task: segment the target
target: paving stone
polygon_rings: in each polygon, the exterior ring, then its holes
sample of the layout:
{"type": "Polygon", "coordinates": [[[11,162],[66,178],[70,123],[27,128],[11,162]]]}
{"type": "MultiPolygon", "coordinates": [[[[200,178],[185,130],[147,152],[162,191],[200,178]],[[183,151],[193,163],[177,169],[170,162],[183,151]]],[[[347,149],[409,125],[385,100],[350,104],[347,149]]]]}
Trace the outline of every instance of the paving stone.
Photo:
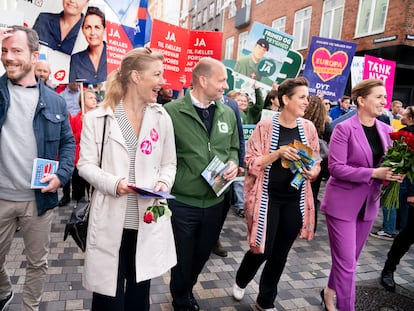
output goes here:
{"type": "MultiPolygon", "coordinates": [[[[228,257],[224,258],[212,254],[194,288],[194,294],[203,311],[229,311],[233,310],[244,311],[256,310],[255,305],[262,266],[259,270],[254,279],[246,288],[246,295],[240,302],[233,299],[231,295],[237,269],[245,253],[248,249],[245,220],[238,217],[230,210],[220,237],[221,242],[228,252],[228,257]]],[[[278,310],[312,311],[321,310],[319,292],[327,283],[331,261],[324,214],[320,212],[318,216],[318,229],[314,241],[298,240],[294,243],[278,288],[278,294],[275,305],[278,310]]],[[[40,307],[41,311],[77,310],[76,311],[90,310],[92,294],[82,287],[82,273],[85,254],[81,252],[70,237],[63,242],[63,235],[65,224],[72,210],[68,206],[56,210],[52,230],[51,250],[49,256],[49,273],[46,281],[44,294],[40,307]]],[[[379,283],[379,275],[392,242],[369,237],[357,266],[357,294],[356,311],[407,311],[414,310],[414,247],[403,258],[395,273],[395,279],[398,284],[396,293],[386,292],[379,283]],[[369,305],[375,300],[375,307],[369,305]],[[401,307],[397,306],[401,300],[401,307]],[[380,310],[380,306],[387,308],[380,310]]],[[[15,296],[6,311],[20,311],[25,274],[26,260],[21,232],[17,232],[10,251],[6,258],[7,266],[15,296]]],[[[171,296],[169,290],[170,272],[151,280],[151,311],[172,311],[171,296]]],[[[376,221],[373,231],[380,229],[382,221],[381,214],[376,221]]]]}

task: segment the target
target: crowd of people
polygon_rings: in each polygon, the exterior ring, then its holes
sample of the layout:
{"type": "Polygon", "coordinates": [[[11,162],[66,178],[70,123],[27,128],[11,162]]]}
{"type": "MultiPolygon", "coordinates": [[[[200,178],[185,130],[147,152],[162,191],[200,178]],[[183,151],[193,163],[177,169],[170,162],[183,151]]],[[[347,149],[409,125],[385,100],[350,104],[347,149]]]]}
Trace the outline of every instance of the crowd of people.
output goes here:
{"type": "MultiPolygon", "coordinates": [[[[395,290],[394,271],[414,240],[414,186],[405,176],[381,165],[384,154],[392,143],[390,134],[394,130],[381,116],[387,114],[388,122],[399,119],[407,131],[414,132],[414,110],[411,105],[404,109],[400,101],[393,102],[391,111],[385,112],[387,94],[383,81],[375,79],[361,81],[334,107],[322,96],[309,96],[309,82],[304,77],[290,78],[277,85],[265,97],[255,84],[255,99],[251,100],[241,89],[224,94],[229,87],[226,67],[222,62],[208,57],[200,59],[193,69],[190,89],[171,93],[163,78],[163,55],[146,47],[133,49],[125,54],[118,68],[105,77],[105,93],[101,102],[94,87],[84,89],[82,83],[72,82],[59,93],[49,83],[50,67],[46,61],[39,61],[39,37],[35,30],[19,26],[0,28],[4,74],[0,79],[0,243],[0,311],[4,310],[13,298],[12,283],[4,265],[17,227],[22,231],[27,263],[21,310],[38,310],[47,273],[51,225],[55,208],[87,197],[91,203],[83,277],[83,286],[92,293],[92,311],[150,310],[150,280],[171,270],[170,290],[174,310],[198,311],[200,307],[194,295],[194,286],[212,251],[226,257],[219,238],[229,207],[235,204],[237,215],[246,219],[248,249],[236,272],[232,291],[233,299],[242,300],[247,286],[262,266],[256,305],[259,311],[276,310],[274,303],[278,293],[278,284],[284,270],[290,250],[297,237],[312,241],[316,231],[318,205],[326,217],[332,263],[327,285],[320,292],[323,308],[327,310],[355,311],[355,278],[357,262],[380,210],[379,192],[382,181],[403,183],[401,193],[403,205],[398,222],[395,216],[393,243],[381,274],[381,282],[387,290],[395,290]],[[47,185],[40,189],[31,189],[32,165],[35,158],[59,160],[56,172],[43,175],[41,181],[47,185]],[[216,160],[223,165],[222,179],[234,185],[218,196],[202,174],[216,160]],[[167,200],[141,197],[134,191],[138,187],[172,194],[175,198],[167,200]],[[143,217],[150,208],[168,205],[157,221],[148,224],[143,217]],[[252,135],[244,142],[243,125],[255,125],[252,135]],[[322,202],[318,202],[319,187],[324,178],[326,187],[322,202]],[[60,187],[64,188],[60,202],[57,194],[60,187]],[[264,108],[273,111],[265,117],[264,108]]],[[[89,8],[84,16],[72,19],[90,40],[88,51],[102,48],[89,33],[105,29],[105,22],[98,9],[89,8]]],[[[260,39],[255,46],[260,53],[269,48],[260,39]]],[[[95,69],[103,53],[97,53],[91,63],[95,69]]],[[[384,232],[388,233],[384,210],[384,232]]]]}

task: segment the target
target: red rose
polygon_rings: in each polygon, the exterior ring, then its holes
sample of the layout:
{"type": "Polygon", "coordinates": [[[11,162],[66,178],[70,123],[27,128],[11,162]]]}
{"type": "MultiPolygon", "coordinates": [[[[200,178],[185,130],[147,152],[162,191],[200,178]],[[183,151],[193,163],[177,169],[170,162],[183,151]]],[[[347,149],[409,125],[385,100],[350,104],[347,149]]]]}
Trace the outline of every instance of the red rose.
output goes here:
{"type": "Polygon", "coordinates": [[[414,136],[410,136],[412,137],[406,137],[405,140],[406,145],[407,143],[408,149],[412,152],[414,152],[414,136]]]}
{"type": "Polygon", "coordinates": [[[402,129],[403,130],[398,131],[401,132],[404,137],[410,137],[414,136],[414,134],[410,132],[406,131],[402,129]]]}
{"type": "Polygon", "coordinates": [[[146,211],[144,215],[144,222],[147,223],[151,223],[155,220],[154,215],[152,211],[146,211]]]}
{"type": "Polygon", "coordinates": [[[392,132],[389,134],[391,139],[394,140],[399,140],[403,135],[403,133],[399,131],[397,132],[392,132]]]}

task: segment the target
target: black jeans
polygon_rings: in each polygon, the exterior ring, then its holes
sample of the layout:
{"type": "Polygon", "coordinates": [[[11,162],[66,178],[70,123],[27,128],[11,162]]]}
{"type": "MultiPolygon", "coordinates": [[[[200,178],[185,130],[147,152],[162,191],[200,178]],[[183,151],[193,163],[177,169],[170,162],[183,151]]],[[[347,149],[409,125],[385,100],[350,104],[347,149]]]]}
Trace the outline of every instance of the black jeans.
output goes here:
{"type": "Polygon", "coordinates": [[[288,254],[294,242],[298,235],[302,225],[302,219],[298,200],[275,201],[270,199],[268,210],[266,235],[265,254],[256,254],[249,251],[246,253],[236,274],[236,282],[239,287],[245,288],[248,284],[255,276],[261,265],[266,261],[265,265],[260,278],[259,291],[257,302],[262,308],[273,308],[277,293],[277,286],[286,263],[288,254]]]}
{"type": "Polygon", "coordinates": [[[150,280],[143,281],[139,283],[136,283],[136,273],[135,260],[137,236],[137,231],[135,230],[124,229],[119,254],[119,260],[117,286],[116,297],[107,296],[94,292],[92,299],[92,311],[148,311],[150,308],[149,293],[150,295],[150,280]]]}
{"type": "Polygon", "coordinates": [[[79,201],[82,197],[85,197],[89,193],[90,184],[80,176],[79,175],[78,170],[75,166],[71,179],[63,186],[63,197],[66,198],[70,199],[71,197],[70,193],[71,185],[72,183],[72,197],[75,201],[79,201]]]}
{"type": "Polygon", "coordinates": [[[192,290],[197,281],[198,276],[209,258],[210,253],[218,238],[221,226],[223,202],[207,208],[202,208],[194,207],[175,200],[171,200],[168,205],[172,211],[172,222],[177,254],[177,265],[171,269],[171,276],[170,289],[173,299],[173,305],[174,309],[186,309],[190,304],[190,299],[193,295],[192,290]]]}

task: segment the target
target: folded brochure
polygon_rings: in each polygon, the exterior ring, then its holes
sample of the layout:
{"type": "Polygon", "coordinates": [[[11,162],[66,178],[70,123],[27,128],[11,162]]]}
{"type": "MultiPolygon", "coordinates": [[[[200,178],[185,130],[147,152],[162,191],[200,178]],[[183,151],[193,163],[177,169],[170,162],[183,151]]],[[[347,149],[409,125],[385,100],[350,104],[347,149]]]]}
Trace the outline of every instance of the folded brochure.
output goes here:
{"type": "Polygon", "coordinates": [[[216,155],[214,157],[203,171],[201,174],[204,178],[209,184],[218,197],[230,186],[233,181],[229,181],[224,178],[224,173],[228,168],[228,164],[224,164],[216,155]]]}
{"type": "Polygon", "coordinates": [[[58,166],[59,162],[54,160],[47,159],[41,158],[35,158],[33,161],[33,165],[31,183],[31,189],[41,189],[47,186],[49,184],[47,183],[42,183],[39,181],[45,177],[45,176],[56,173],[58,166]]]}
{"type": "Polygon", "coordinates": [[[138,193],[142,198],[153,199],[175,199],[175,196],[172,195],[166,192],[159,190],[161,191],[154,192],[151,188],[141,187],[131,186],[127,186],[131,189],[138,193]]]}

